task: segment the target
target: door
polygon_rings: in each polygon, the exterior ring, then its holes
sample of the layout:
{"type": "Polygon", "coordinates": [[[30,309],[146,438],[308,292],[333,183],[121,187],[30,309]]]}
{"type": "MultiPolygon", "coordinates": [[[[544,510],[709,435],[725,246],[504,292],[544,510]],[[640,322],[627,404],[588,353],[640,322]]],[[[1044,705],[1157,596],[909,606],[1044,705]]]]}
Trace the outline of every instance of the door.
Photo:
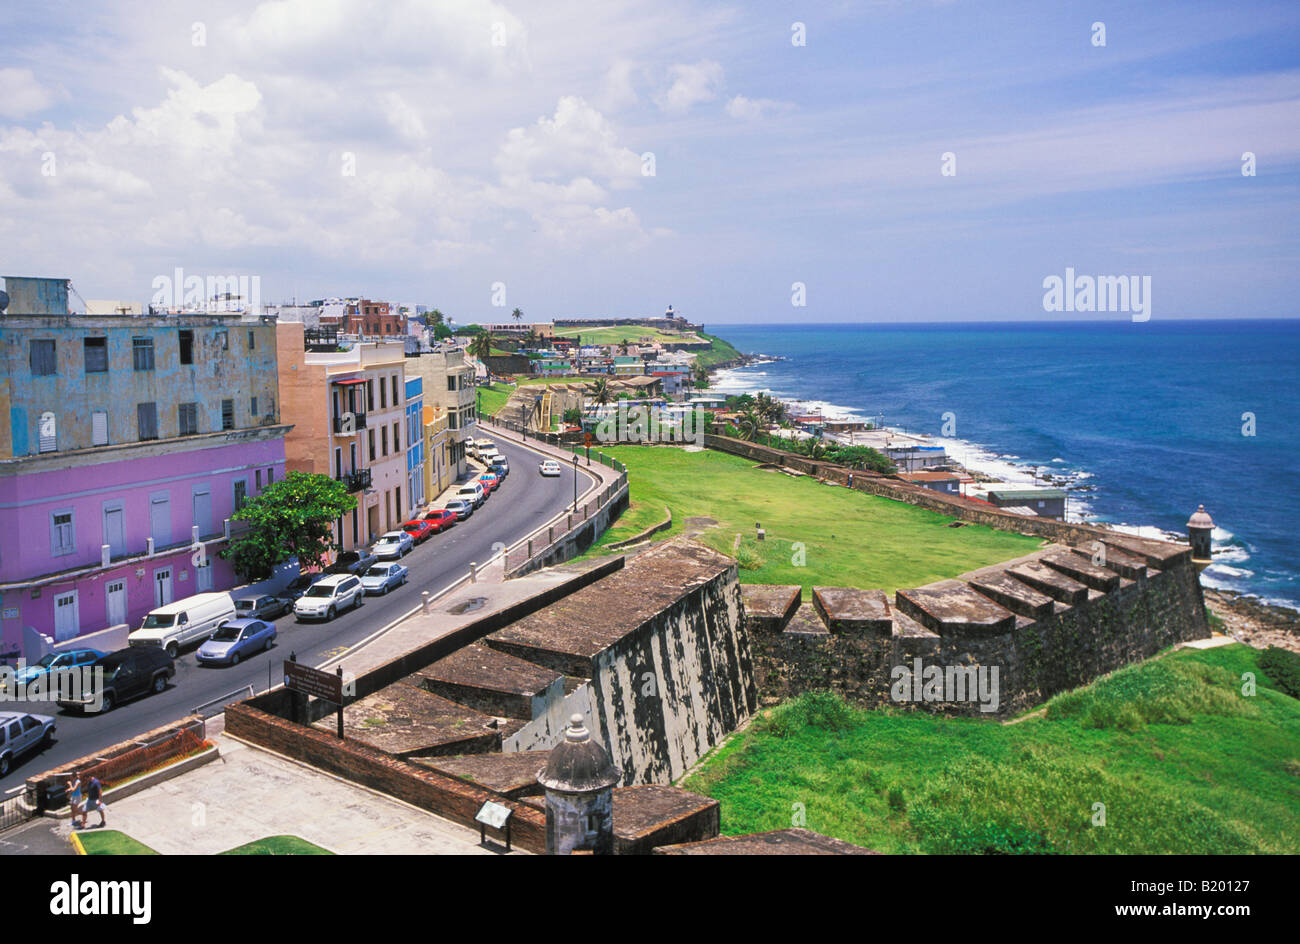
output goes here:
{"type": "Polygon", "coordinates": [[[120,557],[126,553],[126,547],[124,525],[124,512],[121,505],[104,508],[104,536],[103,543],[109,545],[111,557],[120,557]]]}
{"type": "Polygon", "coordinates": [[[169,505],[169,496],[165,493],[150,497],[150,534],[154,541],[155,550],[172,544],[169,505]]]}
{"type": "Polygon", "coordinates": [[[211,591],[213,586],[212,567],[212,563],[209,558],[201,565],[196,565],[195,571],[196,575],[196,592],[202,592],[211,591]]]}
{"type": "Polygon", "coordinates": [[[213,533],[211,518],[211,497],[209,489],[205,486],[193,493],[193,524],[198,525],[200,536],[206,536],[213,533]]]}
{"type": "Polygon", "coordinates": [[[55,641],[59,642],[74,638],[79,634],[79,622],[77,598],[76,590],[58,594],[54,597],[55,609],[55,641]]]}
{"type": "Polygon", "coordinates": [[[157,569],[154,573],[155,585],[154,601],[156,608],[172,603],[172,571],[171,567],[157,569]]]}
{"type": "Polygon", "coordinates": [[[107,583],[105,588],[106,594],[106,609],[108,625],[112,626],[127,623],[127,607],[126,584],[125,580],[115,580],[107,583]]]}

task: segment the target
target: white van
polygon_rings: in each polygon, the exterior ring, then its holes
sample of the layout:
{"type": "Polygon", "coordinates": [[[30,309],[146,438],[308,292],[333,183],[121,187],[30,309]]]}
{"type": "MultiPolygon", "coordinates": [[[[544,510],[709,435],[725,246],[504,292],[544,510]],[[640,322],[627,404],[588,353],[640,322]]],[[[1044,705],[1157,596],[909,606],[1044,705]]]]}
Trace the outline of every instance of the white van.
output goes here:
{"type": "Polygon", "coordinates": [[[128,644],[133,647],[162,647],[174,659],[180,647],[206,640],[222,622],[236,617],[236,610],[230,594],[225,592],[209,592],[198,594],[155,609],[146,616],[140,628],[128,635],[128,644]]]}
{"type": "Polygon", "coordinates": [[[486,494],[482,485],[476,482],[471,482],[459,488],[456,493],[456,498],[469,502],[476,508],[480,507],[486,499],[486,494]]]}

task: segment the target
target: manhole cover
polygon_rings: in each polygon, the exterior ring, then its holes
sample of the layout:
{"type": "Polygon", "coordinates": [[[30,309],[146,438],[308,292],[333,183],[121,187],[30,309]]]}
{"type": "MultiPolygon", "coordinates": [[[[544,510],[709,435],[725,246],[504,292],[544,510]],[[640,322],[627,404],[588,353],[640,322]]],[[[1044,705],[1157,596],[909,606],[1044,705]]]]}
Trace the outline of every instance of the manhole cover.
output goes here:
{"type": "Polygon", "coordinates": [[[460,615],[480,609],[487,602],[485,597],[477,597],[460,603],[448,608],[446,612],[456,615],[460,615]]]}

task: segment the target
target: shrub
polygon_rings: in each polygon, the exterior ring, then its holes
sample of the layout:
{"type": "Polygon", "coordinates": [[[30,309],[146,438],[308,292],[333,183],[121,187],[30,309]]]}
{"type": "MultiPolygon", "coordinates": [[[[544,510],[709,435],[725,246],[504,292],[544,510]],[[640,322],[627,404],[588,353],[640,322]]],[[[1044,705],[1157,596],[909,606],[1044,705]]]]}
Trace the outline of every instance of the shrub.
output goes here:
{"type": "Polygon", "coordinates": [[[1269,676],[1278,689],[1295,698],[1300,698],[1300,654],[1274,646],[1270,646],[1259,656],[1258,663],[1260,669],[1269,676]]]}

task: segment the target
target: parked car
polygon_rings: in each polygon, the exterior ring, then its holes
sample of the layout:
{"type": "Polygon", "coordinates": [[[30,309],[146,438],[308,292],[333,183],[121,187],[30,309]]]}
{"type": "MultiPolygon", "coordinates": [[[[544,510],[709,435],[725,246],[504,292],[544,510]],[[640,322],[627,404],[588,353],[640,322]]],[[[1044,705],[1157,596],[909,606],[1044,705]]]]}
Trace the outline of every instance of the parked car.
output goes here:
{"type": "Polygon", "coordinates": [[[375,563],[377,559],[373,553],[366,549],[341,552],[335,563],[328,568],[327,574],[348,574],[357,575],[363,572],[375,563]]]}
{"type": "Polygon", "coordinates": [[[483,484],[485,491],[489,494],[497,489],[501,483],[502,479],[495,475],[490,473],[485,473],[478,476],[475,481],[483,484]]]}
{"type": "Polygon", "coordinates": [[[503,454],[498,453],[490,457],[490,461],[491,465],[499,466],[503,468],[508,475],[509,469],[509,462],[507,457],[503,454]]]}
{"type": "Polygon", "coordinates": [[[266,594],[260,594],[254,596],[242,597],[235,600],[236,617],[241,618],[252,618],[264,620],[271,620],[284,615],[291,609],[293,601],[288,598],[266,594]]]}
{"type": "Polygon", "coordinates": [[[402,530],[410,534],[416,544],[421,544],[439,530],[439,525],[425,519],[416,519],[403,523],[402,530]]]}
{"type": "Polygon", "coordinates": [[[92,673],[102,671],[102,686],[97,681],[93,684],[99,689],[88,692],[83,689],[60,696],[57,703],[62,707],[77,711],[93,710],[98,706],[99,713],[107,713],[118,703],[149,693],[160,693],[165,690],[168,681],[176,672],[173,658],[165,647],[133,647],[109,653],[91,664],[92,673]]]}
{"type": "Polygon", "coordinates": [[[332,620],[340,611],[360,605],[364,592],[360,579],[353,574],[332,574],[313,584],[294,605],[294,613],[300,620],[311,619],[321,619],[332,620]]]}
{"type": "Polygon", "coordinates": [[[219,624],[236,616],[235,604],[228,592],[209,592],[199,594],[156,608],[145,617],[140,628],[128,635],[128,646],[146,648],[159,647],[164,649],[169,657],[175,659],[180,647],[205,640],[219,624]]]}
{"type": "Polygon", "coordinates": [[[445,510],[454,513],[458,521],[467,519],[472,516],[475,506],[472,500],[460,499],[453,499],[446,503],[445,510]]]}
{"type": "Polygon", "coordinates": [[[497,477],[498,480],[503,480],[508,474],[508,470],[503,466],[494,463],[487,468],[487,472],[497,477]]]}
{"type": "Polygon", "coordinates": [[[543,460],[539,465],[539,471],[542,476],[547,477],[557,477],[561,475],[561,467],[557,460],[543,460]]]}
{"type": "Polygon", "coordinates": [[[471,502],[476,509],[486,501],[488,493],[481,483],[471,482],[459,488],[456,493],[456,498],[462,500],[471,502]]]}
{"type": "Polygon", "coordinates": [[[302,596],[309,587],[323,576],[323,572],[301,574],[288,583],[280,594],[289,600],[289,608],[292,609],[292,603],[302,596]]]}
{"type": "Polygon", "coordinates": [[[0,777],[8,776],[14,762],[18,757],[38,747],[48,747],[53,740],[56,730],[55,720],[52,716],[11,712],[0,712],[0,777]]]}
{"type": "MultiPolygon", "coordinates": [[[[30,685],[40,679],[47,678],[52,670],[71,669],[89,664],[106,654],[99,650],[90,648],[82,648],[48,653],[35,663],[16,671],[14,678],[16,689],[30,685]]],[[[0,676],[0,691],[6,690],[7,682],[5,676],[0,676]]]]}
{"type": "Polygon", "coordinates": [[[372,546],[372,550],[376,558],[380,560],[393,560],[404,556],[414,548],[414,539],[409,533],[403,530],[385,532],[372,546]]]}
{"type": "Polygon", "coordinates": [[[223,664],[234,666],[247,656],[271,649],[277,636],[276,626],[264,620],[255,618],[239,618],[223,623],[206,642],[201,645],[197,653],[197,659],[200,664],[223,664]]]}
{"type": "Polygon", "coordinates": [[[426,521],[434,526],[435,533],[454,526],[458,518],[457,513],[449,508],[445,508],[428,512],[424,515],[422,520],[426,521]]]}
{"type": "Polygon", "coordinates": [[[408,567],[395,563],[381,563],[373,566],[360,578],[366,594],[383,595],[405,583],[408,578],[408,567]]]}

